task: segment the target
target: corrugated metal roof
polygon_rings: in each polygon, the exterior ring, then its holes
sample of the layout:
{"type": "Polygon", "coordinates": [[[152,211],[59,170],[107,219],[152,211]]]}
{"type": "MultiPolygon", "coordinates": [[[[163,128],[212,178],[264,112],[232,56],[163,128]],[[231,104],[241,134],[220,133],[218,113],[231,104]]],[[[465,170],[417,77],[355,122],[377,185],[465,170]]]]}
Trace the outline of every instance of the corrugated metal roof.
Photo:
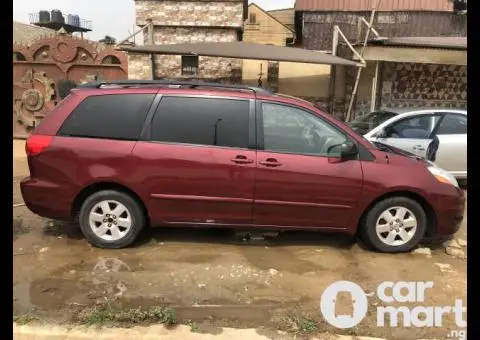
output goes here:
{"type": "Polygon", "coordinates": [[[17,44],[24,45],[28,45],[33,42],[41,38],[46,37],[51,37],[56,35],[56,31],[51,29],[25,24],[19,22],[13,21],[13,42],[17,44]]]}
{"type": "Polygon", "coordinates": [[[439,48],[450,49],[456,49],[467,50],[467,37],[396,37],[398,38],[379,39],[370,41],[370,44],[380,44],[386,46],[402,46],[425,47],[439,48]]]}
{"type": "MultiPolygon", "coordinates": [[[[296,0],[295,7],[295,11],[370,11],[378,2],[378,0],[296,0]]],[[[381,0],[379,8],[376,10],[383,11],[453,11],[453,3],[448,0],[381,0]]]]}
{"type": "Polygon", "coordinates": [[[229,43],[191,43],[167,45],[133,46],[122,46],[117,49],[128,52],[145,54],[176,55],[186,55],[190,54],[202,56],[221,57],[243,59],[282,61],[304,63],[338,65],[359,66],[358,62],[342,58],[318,51],[314,51],[297,48],[241,42],[233,42],[229,43]]]}

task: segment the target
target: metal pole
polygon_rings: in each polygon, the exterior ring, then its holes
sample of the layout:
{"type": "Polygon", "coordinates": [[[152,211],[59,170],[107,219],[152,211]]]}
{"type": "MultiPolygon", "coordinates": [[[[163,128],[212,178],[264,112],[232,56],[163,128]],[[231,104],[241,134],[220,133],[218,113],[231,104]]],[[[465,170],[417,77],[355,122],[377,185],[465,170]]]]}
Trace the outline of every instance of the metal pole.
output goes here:
{"type": "MultiPolygon", "coordinates": [[[[149,43],[150,45],[154,45],[154,31],[153,20],[151,19],[147,19],[148,25],[148,37],[149,43]]],[[[155,56],[154,54],[150,54],[151,64],[151,79],[154,80],[155,80],[156,75],[155,60],[155,56]]]]}
{"type": "MultiPolygon", "coordinates": [[[[358,67],[357,74],[354,86],[347,113],[346,122],[350,121],[352,117],[352,113],[353,105],[355,101],[358,90],[358,88],[362,71],[362,67],[358,67]]],[[[374,20],[377,8],[379,7],[381,0],[378,0],[376,7],[373,8],[370,19],[368,27],[360,54],[363,58],[364,51],[368,42],[369,37],[371,29],[373,25],[374,20]]]]}
{"type": "Polygon", "coordinates": [[[375,111],[376,107],[377,91],[377,87],[379,75],[379,61],[376,61],[375,68],[375,72],[372,85],[372,91],[371,102],[370,111],[375,111]]]}
{"type": "MultiPolygon", "coordinates": [[[[336,65],[331,65],[330,73],[329,94],[329,101],[328,105],[329,111],[330,114],[334,115],[335,92],[336,72],[336,65]]],[[[334,27],[334,31],[332,43],[332,55],[335,56],[337,55],[338,41],[339,36],[338,32],[339,28],[336,24],[334,27]]]]}

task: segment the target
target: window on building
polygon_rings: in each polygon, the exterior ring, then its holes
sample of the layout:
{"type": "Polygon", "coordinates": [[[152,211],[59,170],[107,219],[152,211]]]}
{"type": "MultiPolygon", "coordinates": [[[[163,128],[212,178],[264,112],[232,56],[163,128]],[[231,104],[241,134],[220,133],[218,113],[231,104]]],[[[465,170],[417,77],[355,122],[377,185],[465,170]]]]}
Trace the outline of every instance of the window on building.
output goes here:
{"type": "Polygon", "coordinates": [[[182,56],[182,75],[189,76],[196,76],[198,71],[199,57],[197,56],[182,56]]]}
{"type": "Polygon", "coordinates": [[[182,97],[164,97],[161,102],[154,116],[151,129],[152,141],[189,144],[241,148],[247,148],[249,132],[248,126],[249,104],[248,100],[239,100],[204,98],[182,97]]]}
{"type": "Polygon", "coordinates": [[[127,95],[109,95],[91,96],[82,101],[66,120],[60,130],[59,135],[64,136],[126,140],[137,140],[139,136],[149,109],[156,94],[129,94],[127,95]]]}
{"type": "Polygon", "coordinates": [[[249,16],[249,23],[251,24],[255,24],[256,22],[256,13],[250,13],[249,16]]]}

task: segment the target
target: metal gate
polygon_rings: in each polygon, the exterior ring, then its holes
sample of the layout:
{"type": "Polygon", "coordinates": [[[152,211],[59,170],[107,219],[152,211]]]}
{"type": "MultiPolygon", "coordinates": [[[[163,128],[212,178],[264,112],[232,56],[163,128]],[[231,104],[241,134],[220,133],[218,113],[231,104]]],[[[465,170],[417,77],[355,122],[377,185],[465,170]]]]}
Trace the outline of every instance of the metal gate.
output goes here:
{"type": "Polygon", "coordinates": [[[38,39],[29,46],[13,45],[14,96],[13,123],[13,135],[17,138],[25,138],[32,130],[58,102],[58,81],[63,80],[70,80],[77,84],[86,81],[91,81],[95,79],[114,80],[128,79],[128,64],[126,54],[111,47],[66,35],[60,34],[54,37],[38,39]]]}

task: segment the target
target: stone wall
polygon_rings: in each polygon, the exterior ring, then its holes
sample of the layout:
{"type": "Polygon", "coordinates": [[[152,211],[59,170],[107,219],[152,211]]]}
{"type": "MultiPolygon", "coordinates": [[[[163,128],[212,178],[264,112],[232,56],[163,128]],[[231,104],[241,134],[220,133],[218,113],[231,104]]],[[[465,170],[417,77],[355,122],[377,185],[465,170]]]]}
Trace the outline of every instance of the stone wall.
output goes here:
{"type": "MultiPolygon", "coordinates": [[[[160,45],[165,44],[195,43],[206,42],[234,42],[238,40],[237,30],[233,29],[188,27],[189,28],[181,27],[166,27],[156,26],[154,29],[154,39],[155,43],[160,45]]],[[[144,43],[147,44],[149,38],[144,34],[144,43]]]]}
{"type": "MultiPolygon", "coordinates": [[[[137,25],[146,25],[148,19],[152,19],[154,26],[153,37],[155,45],[212,42],[233,42],[238,41],[240,31],[243,26],[244,4],[243,0],[181,1],[147,0],[135,0],[136,5],[137,25]]],[[[224,58],[200,57],[196,78],[212,80],[220,80],[233,82],[241,81],[241,60],[224,58]]],[[[181,56],[157,55],[155,59],[155,78],[191,78],[192,76],[181,76],[182,61],[181,56]]],[[[146,76],[145,69],[150,69],[150,62],[149,58],[132,57],[131,78],[140,79],[146,76]]],[[[151,44],[148,33],[144,33],[144,44],[151,44]]],[[[151,73],[147,76],[151,79],[151,73]]]]}
{"type": "MultiPolygon", "coordinates": [[[[219,81],[231,82],[233,83],[241,81],[241,60],[225,58],[209,57],[199,57],[199,65],[197,74],[194,78],[219,81]]],[[[175,56],[164,55],[155,57],[156,71],[156,78],[185,78],[189,79],[193,76],[182,76],[181,71],[181,56],[175,56]]]]}
{"type": "MultiPolygon", "coordinates": [[[[194,28],[172,27],[157,27],[154,28],[154,39],[156,44],[171,44],[188,43],[211,42],[232,42],[237,41],[237,32],[233,29],[211,28],[194,28]]],[[[227,58],[207,57],[200,57],[197,78],[208,79],[227,79],[231,78],[232,82],[238,80],[237,72],[241,71],[241,60],[227,58]]],[[[175,56],[160,55],[155,56],[156,68],[156,77],[163,78],[163,77],[172,78],[182,78],[181,69],[181,56],[175,56]]]]}
{"type": "Polygon", "coordinates": [[[199,26],[222,27],[234,27],[241,28],[243,24],[243,1],[239,0],[211,1],[171,1],[149,0],[135,0],[136,16],[136,24],[140,26],[146,25],[148,18],[153,20],[154,25],[173,26],[199,26]]]}
{"type": "Polygon", "coordinates": [[[145,54],[138,54],[128,53],[128,69],[129,79],[140,80],[147,80],[152,79],[151,67],[150,56],[145,54]]]}

